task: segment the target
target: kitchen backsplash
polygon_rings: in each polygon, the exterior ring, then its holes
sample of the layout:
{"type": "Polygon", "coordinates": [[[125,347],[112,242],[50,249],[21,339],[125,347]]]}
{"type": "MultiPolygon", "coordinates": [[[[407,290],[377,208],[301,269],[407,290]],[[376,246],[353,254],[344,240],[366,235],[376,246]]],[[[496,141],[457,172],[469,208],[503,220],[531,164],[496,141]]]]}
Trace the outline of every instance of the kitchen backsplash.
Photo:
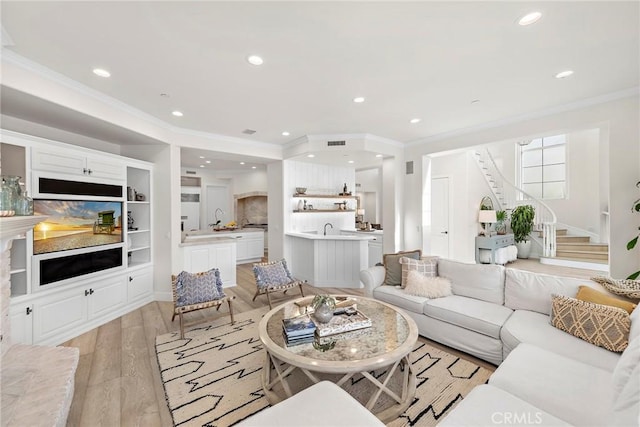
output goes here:
{"type": "Polygon", "coordinates": [[[250,196],[237,200],[237,220],[239,224],[249,223],[254,224],[268,224],[268,219],[267,196],[250,196]]]}

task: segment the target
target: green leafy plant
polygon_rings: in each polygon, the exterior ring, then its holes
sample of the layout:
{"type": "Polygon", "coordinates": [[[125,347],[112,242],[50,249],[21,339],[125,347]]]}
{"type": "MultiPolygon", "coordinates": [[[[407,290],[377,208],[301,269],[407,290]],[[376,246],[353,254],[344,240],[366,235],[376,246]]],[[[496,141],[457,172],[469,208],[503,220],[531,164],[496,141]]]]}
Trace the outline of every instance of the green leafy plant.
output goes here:
{"type": "Polygon", "coordinates": [[[328,305],[332,310],[335,309],[336,303],[336,301],[334,297],[330,295],[325,294],[323,295],[316,295],[313,299],[311,303],[311,306],[316,310],[322,305],[328,305]]]}
{"type": "MultiPolygon", "coordinates": [[[[627,250],[631,250],[637,245],[639,237],[640,237],[640,233],[638,234],[626,244],[627,250]]],[[[632,203],[632,212],[640,213],[640,199],[638,199],[632,203]]],[[[627,277],[628,279],[635,280],[640,276],[640,270],[633,273],[627,277]]],[[[636,183],[636,187],[640,189],[640,181],[636,183]]],[[[640,231],[640,227],[638,227],[639,232],[640,231]]]]}
{"type": "Polygon", "coordinates": [[[508,218],[508,213],[504,210],[499,210],[497,211],[496,212],[496,218],[497,222],[495,227],[498,234],[505,234],[506,232],[506,224],[505,224],[508,218]]]}
{"type": "Polygon", "coordinates": [[[514,209],[511,214],[511,228],[513,232],[515,242],[522,242],[527,241],[529,235],[533,229],[535,213],[535,208],[530,205],[521,205],[514,209]]]}

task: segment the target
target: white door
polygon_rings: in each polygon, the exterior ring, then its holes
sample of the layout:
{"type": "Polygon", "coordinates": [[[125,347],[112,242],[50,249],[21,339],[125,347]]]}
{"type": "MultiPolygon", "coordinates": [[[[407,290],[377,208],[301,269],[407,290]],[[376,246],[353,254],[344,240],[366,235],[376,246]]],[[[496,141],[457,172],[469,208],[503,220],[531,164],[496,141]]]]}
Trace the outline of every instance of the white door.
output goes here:
{"type": "Polygon", "coordinates": [[[206,199],[207,213],[206,211],[207,224],[216,224],[216,210],[217,212],[217,219],[221,221],[220,224],[222,226],[234,219],[234,213],[230,210],[229,201],[229,191],[227,186],[207,186],[206,199]]]}
{"type": "Polygon", "coordinates": [[[431,254],[449,259],[449,178],[444,177],[442,178],[434,178],[431,183],[432,187],[432,198],[431,202],[432,216],[431,254]]]}

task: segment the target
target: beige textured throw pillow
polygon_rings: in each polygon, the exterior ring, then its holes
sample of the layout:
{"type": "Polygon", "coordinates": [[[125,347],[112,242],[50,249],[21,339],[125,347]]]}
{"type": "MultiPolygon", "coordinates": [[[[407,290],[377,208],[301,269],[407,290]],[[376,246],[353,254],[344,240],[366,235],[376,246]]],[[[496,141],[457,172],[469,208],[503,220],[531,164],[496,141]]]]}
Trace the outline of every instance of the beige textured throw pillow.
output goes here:
{"type": "Polygon", "coordinates": [[[415,259],[407,257],[401,257],[399,261],[402,267],[401,280],[401,287],[405,289],[407,282],[407,276],[410,271],[416,271],[425,276],[432,277],[437,277],[437,266],[438,256],[426,256],[419,259],[415,259]]]}
{"type": "Polygon", "coordinates": [[[383,262],[385,269],[385,279],[382,285],[387,285],[396,286],[401,284],[401,280],[402,270],[399,261],[400,258],[405,257],[412,258],[418,260],[421,256],[421,250],[417,249],[412,251],[399,252],[394,254],[383,254],[383,262]]]}
{"type": "Polygon", "coordinates": [[[432,277],[424,275],[415,270],[410,270],[407,275],[407,283],[405,288],[405,292],[411,295],[429,298],[438,298],[452,295],[452,288],[451,283],[448,279],[441,277],[432,277]]]}
{"type": "Polygon", "coordinates": [[[623,352],[628,345],[629,332],[631,323],[629,314],[623,309],[579,300],[559,295],[552,295],[551,324],[555,327],[588,342],[614,352],[623,352]]]}

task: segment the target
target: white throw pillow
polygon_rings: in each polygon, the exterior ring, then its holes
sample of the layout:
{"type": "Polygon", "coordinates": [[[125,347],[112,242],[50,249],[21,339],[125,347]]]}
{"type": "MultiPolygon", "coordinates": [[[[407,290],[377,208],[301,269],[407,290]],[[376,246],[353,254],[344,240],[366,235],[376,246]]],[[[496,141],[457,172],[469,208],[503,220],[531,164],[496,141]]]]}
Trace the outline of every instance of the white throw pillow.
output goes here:
{"type": "Polygon", "coordinates": [[[405,292],[411,295],[419,296],[429,298],[438,298],[452,295],[452,288],[451,283],[448,279],[441,277],[432,277],[426,276],[414,270],[410,270],[407,275],[407,284],[405,288],[405,292]]]}

